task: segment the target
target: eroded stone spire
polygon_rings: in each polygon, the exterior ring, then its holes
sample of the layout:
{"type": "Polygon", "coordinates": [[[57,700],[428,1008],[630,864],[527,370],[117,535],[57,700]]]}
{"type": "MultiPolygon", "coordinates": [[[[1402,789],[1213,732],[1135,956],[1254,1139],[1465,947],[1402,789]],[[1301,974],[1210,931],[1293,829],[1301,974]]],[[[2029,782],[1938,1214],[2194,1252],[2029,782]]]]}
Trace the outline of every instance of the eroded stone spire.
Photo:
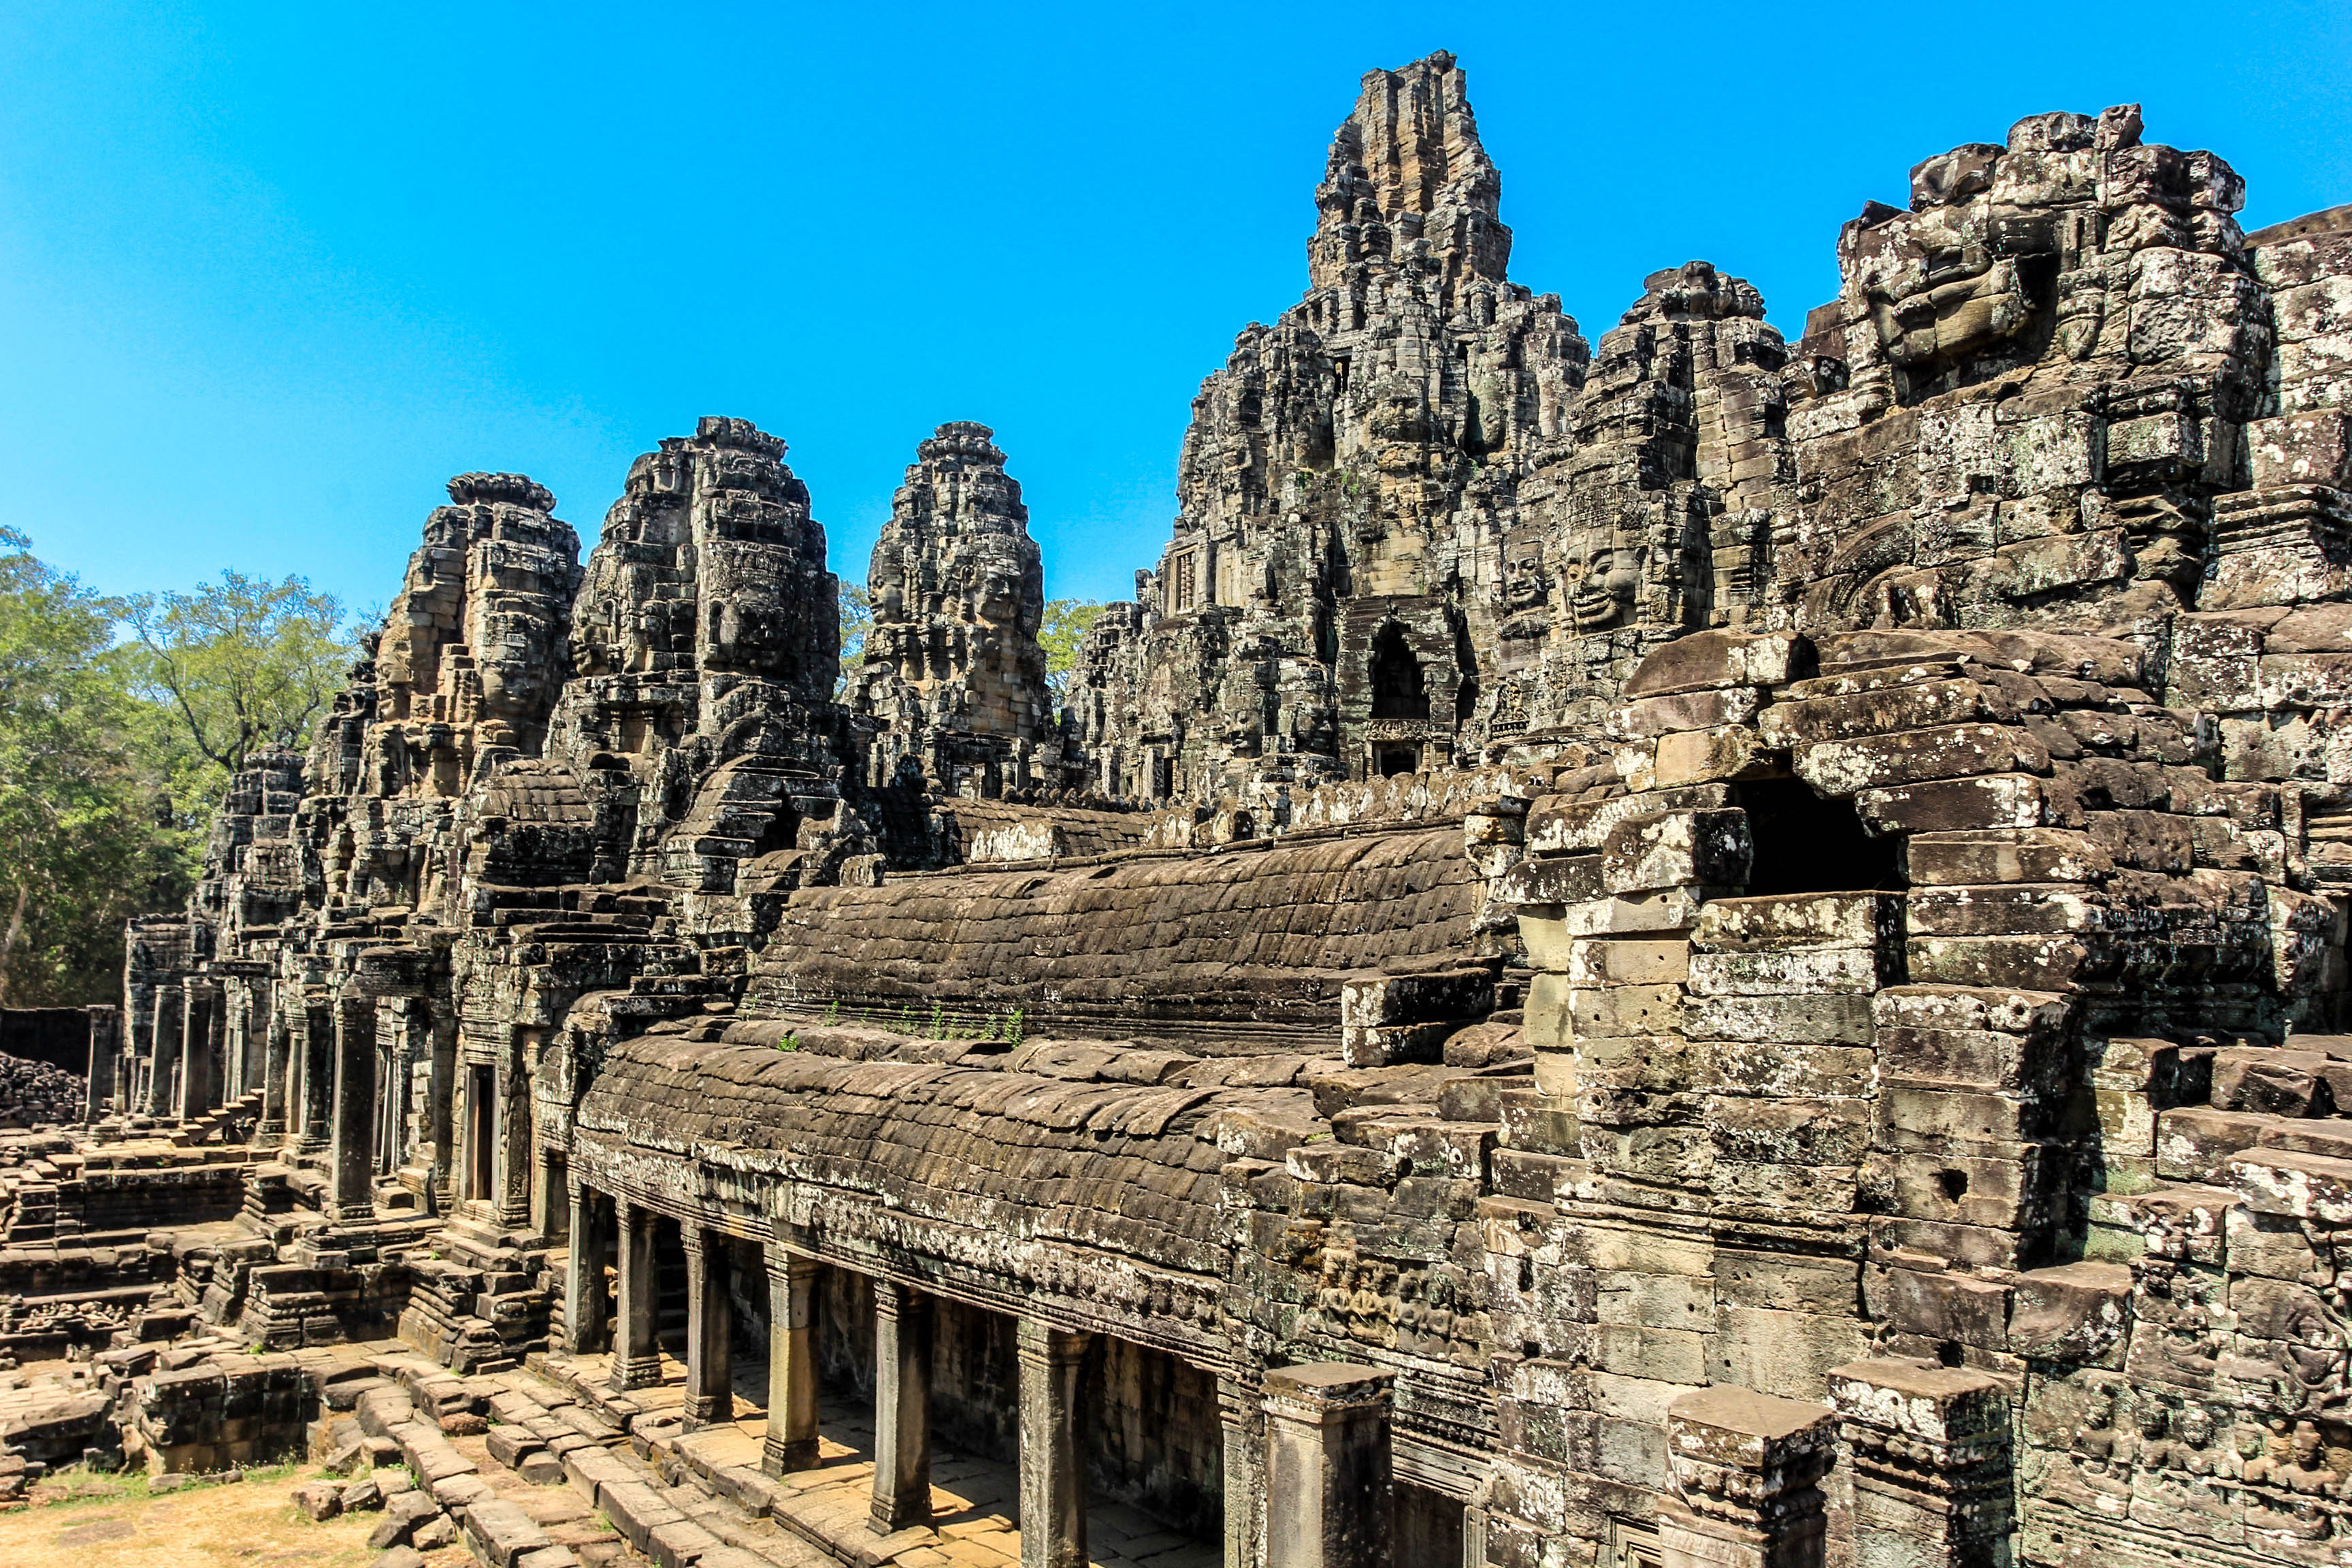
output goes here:
{"type": "Polygon", "coordinates": [[[1033,748],[1053,731],[1054,719],[1038,637],[1045,609],[1040,552],[1026,531],[1027,511],[988,426],[968,421],[945,423],[919,446],[872,556],[869,578],[873,624],[853,705],[882,726],[874,767],[877,782],[889,782],[911,758],[932,785],[950,793],[994,794],[1027,783],[1033,748]]]}
{"type": "Polygon", "coordinates": [[[1454,286],[1469,277],[1498,281],[1505,277],[1512,236],[1498,218],[1501,180],[1479,139],[1463,74],[1450,54],[1441,50],[1395,71],[1377,70],[1364,76],[1357,106],[1334,137],[1325,176],[1317,193],[1318,225],[1309,247],[1310,278],[1318,288],[1341,285],[1353,266],[1401,269],[1436,278],[1448,303],[1454,286]]]}

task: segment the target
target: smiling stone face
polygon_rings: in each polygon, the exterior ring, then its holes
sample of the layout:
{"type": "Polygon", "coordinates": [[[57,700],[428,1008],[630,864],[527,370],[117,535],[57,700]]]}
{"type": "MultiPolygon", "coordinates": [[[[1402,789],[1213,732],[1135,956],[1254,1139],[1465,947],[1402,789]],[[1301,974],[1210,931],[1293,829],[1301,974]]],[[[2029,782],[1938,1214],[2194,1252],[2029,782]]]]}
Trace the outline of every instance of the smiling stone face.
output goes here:
{"type": "Polygon", "coordinates": [[[1537,608],[1549,600],[1551,584],[1543,560],[1543,540],[1538,533],[1524,530],[1513,533],[1503,544],[1502,571],[1507,613],[1517,614],[1537,608]]]}
{"type": "Polygon", "coordinates": [[[1632,623],[1636,616],[1648,552],[1646,545],[1616,531],[1596,531],[1571,538],[1567,543],[1560,575],[1565,605],[1578,634],[1588,634],[1613,629],[1632,623]]]}

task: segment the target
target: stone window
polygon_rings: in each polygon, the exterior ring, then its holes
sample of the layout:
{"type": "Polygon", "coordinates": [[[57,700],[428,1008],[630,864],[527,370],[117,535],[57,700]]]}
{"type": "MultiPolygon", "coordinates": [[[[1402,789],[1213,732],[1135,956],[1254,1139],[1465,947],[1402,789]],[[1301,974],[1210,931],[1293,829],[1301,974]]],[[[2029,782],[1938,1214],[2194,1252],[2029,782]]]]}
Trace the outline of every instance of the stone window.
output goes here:
{"type": "Polygon", "coordinates": [[[1196,604],[1196,575],[1195,554],[1190,551],[1175,555],[1171,561],[1170,612],[1173,614],[1188,613],[1196,604]]]}

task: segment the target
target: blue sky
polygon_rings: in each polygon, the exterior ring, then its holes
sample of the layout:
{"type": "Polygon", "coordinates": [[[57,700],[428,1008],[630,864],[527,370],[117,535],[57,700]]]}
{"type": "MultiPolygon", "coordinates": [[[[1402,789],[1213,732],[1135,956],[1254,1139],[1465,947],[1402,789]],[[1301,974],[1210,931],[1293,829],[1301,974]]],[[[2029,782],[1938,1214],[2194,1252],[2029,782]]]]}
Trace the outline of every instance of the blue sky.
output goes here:
{"type": "Polygon", "coordinates": [[[2141,101],[2149,140],[2220,152],[2248,178],[2247,228],[2352,199],[2352,6],[2337,4],[1901,6],[1621,6],[1252,5],[138,5],[4,0],[0,27],[0,521],[33,534],[38,552],[110,592],[181,586],[222,569],[302,574],[356,605],[382,605],[447,476],[476,468],[530,472],[591,545],[633,456],[709,413],[748,416],[783,437],[831,534],[834,569],[856,581],[915,442],[945,418],[989,422],[1024,487],[1053,594],[1123,597],[1166,536],[1188,401],[1246,321],[1273,319],[1302,292],[1315,181],[1361,72],[1447,47],[1462,59],[1517,238],[1513,276],[1562,300],[1596,340],[1659,268],[1702,257],[1757,282],[1784,331],[1835,291],[1834,233],[1871,197],[1902,204],[1912,163],[2037,111],[2141,101]]]}

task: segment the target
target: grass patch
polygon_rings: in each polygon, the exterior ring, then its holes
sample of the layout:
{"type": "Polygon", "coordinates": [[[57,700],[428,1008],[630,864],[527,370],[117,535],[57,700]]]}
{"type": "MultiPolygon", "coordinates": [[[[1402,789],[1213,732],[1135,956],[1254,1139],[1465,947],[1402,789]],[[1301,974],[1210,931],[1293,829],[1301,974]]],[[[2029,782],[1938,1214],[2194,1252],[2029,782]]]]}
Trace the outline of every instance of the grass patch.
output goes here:
{"type": "Polygon", "coordinates": [[[142,1469],[101,1470],[79,1464],[50,1471],[37,1485],[32,1495],[42,1506],[107,1502],[143,1501],[150,1497],[148,1474],[142,1469]],[[62,1489],[61,1496],[47,1489],[62,1489]]]}

